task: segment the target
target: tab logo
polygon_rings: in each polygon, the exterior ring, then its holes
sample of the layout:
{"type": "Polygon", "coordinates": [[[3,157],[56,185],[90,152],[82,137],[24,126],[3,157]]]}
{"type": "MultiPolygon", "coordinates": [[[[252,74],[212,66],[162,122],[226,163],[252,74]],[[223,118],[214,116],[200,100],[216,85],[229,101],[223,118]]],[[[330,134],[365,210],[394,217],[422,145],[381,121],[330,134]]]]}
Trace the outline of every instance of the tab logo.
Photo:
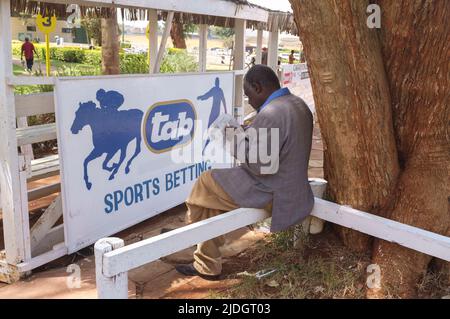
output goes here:
{"type": "Polygon", "coordinates": [[[153,153],[161,153],[166,152],[174,148],[184,146],[190,143],[194,136],[196,117],[195,108],[189,100],[178,100],[174,101],[168,101],[156,103],[150,107],[145,116],[143,126],[143,135],[147,146],[153,153]]]}

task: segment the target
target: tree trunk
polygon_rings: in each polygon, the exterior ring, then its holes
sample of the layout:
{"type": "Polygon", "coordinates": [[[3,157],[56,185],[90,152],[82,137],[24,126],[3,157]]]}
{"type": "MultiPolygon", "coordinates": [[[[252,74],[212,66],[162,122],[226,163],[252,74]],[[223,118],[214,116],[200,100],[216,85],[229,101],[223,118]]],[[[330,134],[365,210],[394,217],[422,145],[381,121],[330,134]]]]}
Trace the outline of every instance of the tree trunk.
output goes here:
{"type": "MultiPolygon", "coordinates": [[[[450,224],[448,201],[450,192],[449,93],[449,34],[450,2],[445,0],[379,1],[382,13],[381,30],[371,29],[366,26],[368,1],[354,0],[329,1],[315,0],[290,0],[307,58],[319,121],[324,142],[325,176],[329,183],[329,195],[337,202],[439,233],[445,233],[450,224]]],[[[381,265],[382,289],[368,291],[368,297],[395,295],[406,297],[413,296],[417,282],[429,263],[430,257],[385,241],[376,240],[373,250],[373,263],[381,265]]],[[[352,248],[361,250],[369,246],[368,238],[350,230],[340,230],[343,241],[352,248]]]]}
{"type": "MultiPolygon", "coordinates": [[[[399,172],[390,105],[389,91],[376,32],[367,28],[365,12],[368,1],[328,1],[306,0],[291,2],[293,7],[309,67],[317,112],[324,144],[325,176],[329,183],[328,194],[333,201],[372,213],[378,213],[385,204],[394,187],[399,172]]],[[[361,251],[369,249],[369,237],[358,232],[344,228],[339,228],[341,237],[349,247],[361,251]]]]}
{"type": "Polygon", "coordinates": [[[187,48],[185,39],[184,34],[183,25],[179,22],[173,21],[172,23],[172,27],[170,33],[172,39],[173,45],[176,48],[185,49],[187,48]]]}
{"type": "MultiPolygon", "coordinates": [[[[450,224],[450,213],[448,209],[448,203],[450,192],[450,97],[448,91],[450,84],[449,74],[450,32],[448,25],[450,18],[450,2],[445,0],[426,1],[420,0],[386,1],[378,1],[382,9],[382,26],[380,34],[385,67],[390,87],[396,139],[402,173],[398,185],[391,217],[395,220],[434,232],[445,234],[450,224]]],[[[381,297],[389,293],[388,286],[398,287],[397,291],[400,296],[406,297],[415,296],[415,285],[426,270],[431,257],[384,241],[375,241],[373,262],[380,265],[382,274],[382,289],[369,291],[369,297],[381,297]]]]}
{"type": "Polygon", "coordinates": [[[101,19],[102,45],[102,73],[106,75],[115,74],[120,74],[120,68],[119,53],[120,49],[119,34],[119,28],[117,20],[117,12],[115,8],[110,8],[108,14],[109,16],[101,19]]]}

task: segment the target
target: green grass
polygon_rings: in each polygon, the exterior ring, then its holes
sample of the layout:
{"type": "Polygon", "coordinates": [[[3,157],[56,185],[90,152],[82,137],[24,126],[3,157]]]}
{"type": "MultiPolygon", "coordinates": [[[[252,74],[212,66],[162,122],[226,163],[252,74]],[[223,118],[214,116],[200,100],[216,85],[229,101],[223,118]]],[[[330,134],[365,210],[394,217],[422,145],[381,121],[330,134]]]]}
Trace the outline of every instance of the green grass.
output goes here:
{"type": "Polygon", "coordinates": [[[13,64],[13,74],[17,76],[27,74],[27,73],[24,69],[24,68],[18,65],[13,64]]]}
{"type": "Polygon", "coordinates": [[[245,252],[235,261],[236,265],[243,265],[249,274],[253,274],[262,269],[277,269],[275,273],[259,279],[254,276],[235,274],[231,275],[236,278],[241,278],[240,284],[223,292],[215,293],[210,296],[216,298],[248,298],[252,299],[267,298],[299,299],[308,298],[354,298],[359,299],[365,297],[365,267],[371,262],[368,255],[351,253],[338,242],[330,242],[314,237],[307,240],[303,239],[303,245],[298,249],[293,248],[292,238],[293,230],[270,235],[255,247],[245,252]]]}

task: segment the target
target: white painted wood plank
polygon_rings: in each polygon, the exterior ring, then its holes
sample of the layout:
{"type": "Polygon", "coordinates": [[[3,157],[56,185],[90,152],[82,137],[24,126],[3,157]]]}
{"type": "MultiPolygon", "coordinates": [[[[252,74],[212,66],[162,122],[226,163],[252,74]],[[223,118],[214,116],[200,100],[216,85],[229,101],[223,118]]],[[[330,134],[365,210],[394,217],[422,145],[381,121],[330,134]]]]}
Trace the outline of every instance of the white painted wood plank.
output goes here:
{"type": "Polygon", "coordinates": [[[50,77],[30,76],[17,76],[11,75],[6,77],[7,81],[7,84],[12,86],[19,85],[55,85],[55,81],[56,81],[54,77],[50,77]]]}
{"type": "Polygon", "coordinates": [[[450,261],[450,238],[418,228],[364,212],[316,198],[312,215],[342,226],[346,227],[389,241],[444,260],[450,261]]]}
{"type": "Polygon", "coordinates": [[[19,155],[19,172],[20,184],[21,194],[20,192],[22,207],[21,206],[22,218],[22,222],[21,220],[22,228],[24,253],[24,257],[23,261],[25,262],[30,260],[31,258],[30,232],[29,217],[28,205],[27,188],[27,173],[25,159],[24,155],[19,155]]]}
{"type": "Polygon", "coordinates": [[[40,93],[24,95],[16,95],[15,97],[16,117],[24,117],[55,112],[53,92],[47,92],[43,93],[40,93]]]}
{"type": "Polygon", "coordinates": [[[262,220],[270,216],[266,211],[259,209],[238,209],[233,211],[186,226],[177,229],[124,247],[107,253],[103,257],[103,274],[108,277],[136,268],[140,266],[204,241],[227,233],[262,220]]]}
{"type": "Polygon", "coordinates": [[[117,238],[111,237],[102,239],[96,242],[94,246],[96,269],[96,284],[98,297],[102,299],[128,299],[128,277],[127,272],[117,273],[114,277],[108,276],[104,273],[104,266],[103,264],[105,260],[104,255],[109,252],[119,249],[124,246],[124,240],[117,238]]]}
{"type": "Polygon", "coordinates": [[[31,201],[47,196],[61,191],[61,184],[59,183],[54,183],[52,184],[46,185],[41,187],[35,188],[28,191],[28,201],[31,201]]]}
{"type": "Polygon", "coordinates": [[[40,255],[32,258],[31,260],[27,262],[23,262],[17,265],[18,270],[21,272],[26,272],[34,269],[63,256],[67,254],[68,251],[63,242],[59,244],[54,246],[54,247],[55,248],[50,251],[40,255]]]}
{"type": "Polygon", "coordinates": [[[174,11],[170,11],[172,12],[169,12],[166,19],[165,26],[162,37],[157,56],[156,62],[154,68],[153,73],[159,73],[160,67],[162,63],[164,55],[165,55],[165,49],[168,37],[169,37],[173,19],[174,15],[174,11]]]}
{"type": "Polygon", "coordinates": [[[32,255],[33,257],[41,255],[48,252],[52,250],[54,246],[60,243],[64,242],[64,226],[65,225],[61,224],[57,226],[56,226],[49,230],[49,231],[45,237],[32,249],[32,255]]]}
{"type": "Polygon", "coordinates": [[[51,124],[36,125],[25,128],[19,128],[16,130],[17,140],[17,144],[20,146],[45,141],[52,140],[56,139],[56,123],[49,123],[51,124]]]}
{"type": "Polygon", "coordinates": [[[33,160],[32,163],[33,166],[36,166],[41,164],[45,164],[56,161],[57,162],[59,162],[59,155],[57,154],[53,155],[51,155],[37,159],[33,160]]]}
{"type": "Polygon", "coordinates": [[[62,206],[61,195],[58,195],[52,203],[40,217],[31,229],[31,245],[32,251],[47,234],[53,226],[58,220],[62,215],[62,206]]]}
{"type": "Polygon", "coordinates": [[[24,238],[22,220],[22,209],[23,205],[21,195],[21,191],[16,133],[16,117],[15,112],[13,88],[7,84],[6,78],[12,76],[12,71],[10,9],[10,1],[0,1],[0,37],[1,41],[0,50],[0,136],[3,140],[0,144],[0,183],[4,233],[6,257],[7,262],[14,265],[22,261],[25,257],[24,238]]]}
{"type": "Polygon", "coordinates": [[[152,8],[164,11],[173,11],[215,16],[267,22],[268,16],[268,11],[257,7],[244,5],[236,5],[234,2],[218,0],[197,0],[193,1],[167,0],[163,1],[159,0],[115,0],[114,3],[120,6],[134,6],[144,8],[152,8]]]}
{"type": "Polygon", "coordinates": [[[162,0],[76,0],[46,0],[45,2],[64,4],[74,4],[98,6],[110,6],[114,3],[116,6],[123,7],[134,7],[146,9],[155,9],[165,11],[170,11],[183,12],[204,15],[209,15],[223,17],[236,18],[263,22],[267,22],[269,11],[254,6],[240,5],[239,6],[232,2],[220,0],[194,0],[190,1],[170,0],[160,1],[162,0]]]}

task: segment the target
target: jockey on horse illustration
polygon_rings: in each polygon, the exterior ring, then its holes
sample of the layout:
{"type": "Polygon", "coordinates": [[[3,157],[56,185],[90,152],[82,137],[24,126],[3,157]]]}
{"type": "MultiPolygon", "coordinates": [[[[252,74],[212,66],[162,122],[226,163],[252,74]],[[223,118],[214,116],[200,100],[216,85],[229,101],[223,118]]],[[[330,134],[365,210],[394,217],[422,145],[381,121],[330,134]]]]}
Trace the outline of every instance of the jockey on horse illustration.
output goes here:
{"type": "Polygon", "coordinates": [[[114,178],[125,159],[127,148],[130,142],[136,139],[136,147],[134,153],[127,162],[125,169],[127,175],[130,171],[130,166],[132,162],[141,151],[141,123],[143,116],[143,112],[137,109],[121,110],[117,110],[124,103],[124,98],[122,94],[116,91],[106,91],[102,89],[97,91],[96,98],[99,102],[100,108],[92,101],[80,103],[73,123],[71,129],[72,134],[77,134],[86,126],[90,126],[92,133],[93,149],[84,161],[84,179],[87,190],[91,190],[92,184],[89,180],[88,171],[88,164],[93,160],[98,158],[106,153],[102,168],[110,173],[109,180],[115,179],[114,178]],[[109,162],[118,151],[120,151],[120,157],[118,162],[108,166],[109,162]]]}

